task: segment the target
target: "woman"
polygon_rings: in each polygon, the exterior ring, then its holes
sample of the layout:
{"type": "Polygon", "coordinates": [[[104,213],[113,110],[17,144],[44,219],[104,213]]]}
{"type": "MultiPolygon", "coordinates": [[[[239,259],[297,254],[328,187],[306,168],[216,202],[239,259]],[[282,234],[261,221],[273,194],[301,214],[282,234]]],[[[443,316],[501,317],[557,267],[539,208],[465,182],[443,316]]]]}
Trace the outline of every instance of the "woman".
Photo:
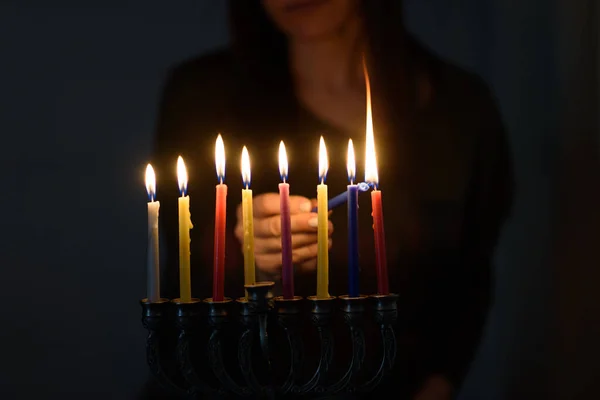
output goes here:
{"type": "MultiPolygon", "coordinates": [[[[188,167],[192,219],[195,225],[191,232],[193,297],[211,297],[215,170],[214,145],[217,133],[223,134],[228,161],[225,180],[229,185],[225,296],[234,297],[243,295],[243,263],[240,248],[240,191],[239,158],[243,144],[247,146],[252,160],[257,272],[261,279],[280,280],[281,258],[278,234],[277,149],[280,140],[285,140],[290,165],[289,180],[293,197],[292,215],[296,294],[306,296],[315,294],[316,230],[312,221],[316,215],[310,211],[318,181],[318,138],[323,135],[329,150],[330,168],[327,181],[331,195],[344,191],[347,180],[345,161],[348,138],[354,139],[359,177],[362,173],[365,131],[365,84],[361,61],[364,57],[370,76],[380,185],[384,198],[390,289],[400,295],[401,324],[397,378],[393,380],[395,394],[408,399],[450,399],[459,388],[478,345],[490,302],[491,262],[500,229],[511,207],[513,181],[507,138],[490,92],[480,79],[434,56],[408,34],[403,26],[400,0],[243,0],[229,2],[233,46],[188,61],[173,68],[164,90],[159,115],[155,165],[161,194],[161,215],[168,259],[163,296],[178,297],[176,190],[175,161],[181,154],[188,167]]],[[[345,208],[331,213],[330,293],[337,296],[347,292],[345,208]]],[[[375,293],[372,220],[364,208],[360,214],[361,293],[375,293]]],[[[358,200],[367,209],[368,195],[358,200]]]]}

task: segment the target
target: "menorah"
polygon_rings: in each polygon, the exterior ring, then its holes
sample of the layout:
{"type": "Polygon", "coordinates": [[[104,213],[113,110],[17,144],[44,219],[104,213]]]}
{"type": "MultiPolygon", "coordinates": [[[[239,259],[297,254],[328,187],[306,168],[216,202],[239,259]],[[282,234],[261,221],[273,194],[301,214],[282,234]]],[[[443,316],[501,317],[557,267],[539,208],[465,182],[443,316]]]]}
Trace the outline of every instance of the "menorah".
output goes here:
{"type": "Polygon", "coordinates": [[[285,299],[273,296],[274,282],[260,282],[253,285],[246,285],[247,296],[234,301],[229,298],[219,301],[194,299],[190,302],[165,299],[152,303],[142,299],[142,322],[147,331],[147,362],[152,373],[162,385],[183,398],[220,398],[225,397],[244,398],[313,397],[330,396],[342,393],[369,393],[378,387],[394,366],[396,354],[396,340],[394,327],[397,317],[397,294],[351,297],[343,296],[320,299],[315,297],[285,299]],[[377,340],[365,340],[370,328],[377,335],[377,340]],[[315,349],[305,347],[312,331],[315,349]],[[311,366],[306,355],[315,355],[311,366]],[[367,354],[374,360],[371,364],[365,362],[367,354]],[[346,341],[346,346],[335,346],[346,341]]]}

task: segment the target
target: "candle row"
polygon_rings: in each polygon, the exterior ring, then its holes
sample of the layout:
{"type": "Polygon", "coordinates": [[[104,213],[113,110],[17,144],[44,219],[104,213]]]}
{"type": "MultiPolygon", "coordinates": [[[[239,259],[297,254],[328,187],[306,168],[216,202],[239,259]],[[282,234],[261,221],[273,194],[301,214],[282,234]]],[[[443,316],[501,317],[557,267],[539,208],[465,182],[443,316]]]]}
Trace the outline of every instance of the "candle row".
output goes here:
{"type": "MultiPolygon", "coordinates": [[[[216,188],[213,279],[213,301],[224,301],[225,240],[227,187],[224,182],[225,170],[225,154],[222,136],[218,135],[215,147],[215,162],[218,181],[216,188]]],[[[317,189],[318,212],[317,298],[329,298],[328,221],[328,189],[325,182],[329,166],[327,150],[322,136],[319,145],[319,182],[317,189]]],[[[181,156],[177,159],[177,173],[180,195],[178,200],[180,297],[181,302],[191,302],[190,263],[190,231],[193,227],[190,212],[190,199],[187,193],[188,177],[184,162],[181,156]]],[[[282,140],[279,147],[279,170],[282,181],[279,185],[282,252],[282,275],[283,297],[289,299],[294,298],[294,285],[291,234],[291,219],[289,201],[288,164],[285,146],[282,140]]],[[[358,185],[354,183],[356,172],[353,143],[351,138],[348,143],[347,168],[349,183],[347,187],[348,219],[348,253],[349,297],[359,297],[358,228],[358,185]]],[[[373,154],[366,157],[365,180],[374,188],[371,192],[373,224],[376,248],[375,252],[378,280],[378,292],[383,295],[388,293],[381,193],[377,188],[378,178],[374,154],[374,144],[367,134],[367,154],[373,154]]],[[[160,203],[156,199],[156,187],[154,170],[149,163],[146,170],[146,186],[149,198],[148,207],[148,230],[149,234],[148,259],[148,301],[157,301],[160,297],[158,241],[158,216],[160,203]]],[[[246,286],[255,282],[254,239],[250,160],[247,148],[243,146],[241,168],[243,186],[242,190],[244,275],[246,286]]]]}

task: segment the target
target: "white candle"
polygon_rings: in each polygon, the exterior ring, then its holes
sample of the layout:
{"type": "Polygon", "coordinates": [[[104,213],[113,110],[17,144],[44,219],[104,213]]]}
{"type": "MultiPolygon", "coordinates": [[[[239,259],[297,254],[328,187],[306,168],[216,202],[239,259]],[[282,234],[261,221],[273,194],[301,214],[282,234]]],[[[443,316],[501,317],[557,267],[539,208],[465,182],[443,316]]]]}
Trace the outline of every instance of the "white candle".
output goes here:
{"type": "Polygon", "coordinates": [[[146,188],[149,196],[148,209],[148,224],[147,267],[147,298],[150,303],[158,302],[160,299],[160,284],[159,249],[159,235],[158,220],[160,203],[155,200],[156,194],[156,183],[154,170],[149,163],[146,169],[146,188]]]}

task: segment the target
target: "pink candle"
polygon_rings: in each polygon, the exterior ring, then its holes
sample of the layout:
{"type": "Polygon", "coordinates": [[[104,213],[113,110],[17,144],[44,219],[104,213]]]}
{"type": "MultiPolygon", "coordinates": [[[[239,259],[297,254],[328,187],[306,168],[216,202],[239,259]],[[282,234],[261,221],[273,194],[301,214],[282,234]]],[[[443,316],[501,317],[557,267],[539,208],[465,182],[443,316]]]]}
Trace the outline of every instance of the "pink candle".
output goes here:
{"type": "Polygon", "coordinates": [[[290,207],[289,202],[289,184],[286,182],[288,173],[288,167],[287,156],[284,143],[281,141],[279,149],[279,168],[281,177],[283,182],[279,184],[280,202],[281,230],[282,256],[282,273],[283,295],[284,299],[293,299],[294,295],[294,282],[292,256],[291,223],[290,207]]]}
{"type": "Polygon", "coordinates": [[[215,222],[214,241],[213,288],[213,301],[224,301],[224,283],[225,261],[226,220],[226,209],[227,187],[223,182],[225,174],[225,159],[223,139],[219,133],[216,143],[215,153],[216,167],[219,183],[216,187],[215,222]]]}

